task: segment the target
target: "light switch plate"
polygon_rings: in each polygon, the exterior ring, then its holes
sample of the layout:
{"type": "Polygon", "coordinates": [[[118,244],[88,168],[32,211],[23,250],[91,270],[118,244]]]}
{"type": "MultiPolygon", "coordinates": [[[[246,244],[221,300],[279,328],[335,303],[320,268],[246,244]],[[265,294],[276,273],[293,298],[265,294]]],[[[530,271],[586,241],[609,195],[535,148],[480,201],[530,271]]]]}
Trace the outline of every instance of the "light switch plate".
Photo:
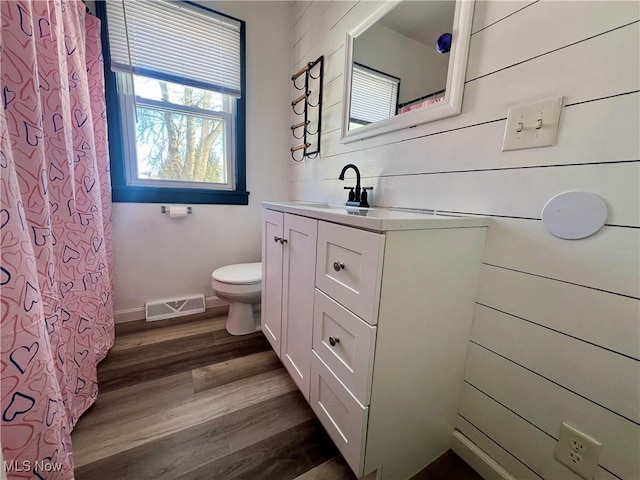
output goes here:
{"type": "Polygon", "coordinates": [[[508,110],[507,120],[503,142],[502,151],[541,147],[554,145],[560,115],[562,108],[563,96],[538,103],[514,107],[508,110]]]}

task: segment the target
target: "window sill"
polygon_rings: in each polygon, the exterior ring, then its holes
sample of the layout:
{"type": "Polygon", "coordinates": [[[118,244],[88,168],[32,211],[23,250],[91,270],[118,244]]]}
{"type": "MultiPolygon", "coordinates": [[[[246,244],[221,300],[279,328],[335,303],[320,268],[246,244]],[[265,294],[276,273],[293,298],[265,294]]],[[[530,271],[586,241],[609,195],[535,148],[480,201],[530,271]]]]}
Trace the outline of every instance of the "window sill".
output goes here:
{"type": "Polygon", "coordinates": [[[248,205],[249,192],[243,191],[231,191],[200,189],[180,188],[144,187],[122,186],[112,185],[112,202],[151,203],[197,204],[248,205]]]}

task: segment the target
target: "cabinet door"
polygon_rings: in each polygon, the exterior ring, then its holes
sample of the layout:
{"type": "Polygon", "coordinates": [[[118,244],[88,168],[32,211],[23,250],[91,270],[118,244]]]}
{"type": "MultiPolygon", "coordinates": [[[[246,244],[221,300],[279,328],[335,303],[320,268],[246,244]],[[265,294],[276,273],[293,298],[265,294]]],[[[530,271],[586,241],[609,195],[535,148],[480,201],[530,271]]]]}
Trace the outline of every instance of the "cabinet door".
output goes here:
{"type": "Polygon", "coordinates": [[[263,209],[262,242],[262,286],[261,309],[261,329],[279,357],[281,354],[281,330],[282,308],[282,287],[283,245],[278,239],[283,238],[283,213],[263,209]]]}
{"type": "Polygon", "coordinates": [[[317,221],[309,218],[286,214],[284,220],[284,237],[286,241],[284,245],[282,331],[281,359],[294,381],[307,400],[309,399],[309,388],[310,364],[312,348],[312,335],[317,228],[317,221]]]}

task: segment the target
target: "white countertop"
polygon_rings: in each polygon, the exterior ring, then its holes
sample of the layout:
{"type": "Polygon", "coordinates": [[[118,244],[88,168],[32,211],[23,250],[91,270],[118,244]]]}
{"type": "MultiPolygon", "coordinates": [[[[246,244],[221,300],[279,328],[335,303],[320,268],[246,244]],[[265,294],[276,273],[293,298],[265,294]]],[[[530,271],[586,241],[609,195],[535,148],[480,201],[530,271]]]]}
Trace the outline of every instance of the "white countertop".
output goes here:
{"type": "Polygon", "coordinates": [[[294,214],[331,222],[379,232],[398,230],[436,229],[449,228],[485,227],[489,224],[486,217],[474,217],[443,215],[433,211],[419,211],[385,208],[370,208],[348,207],[344,205],[332,205],[325,203],[303,202],[262,202],[262,207],[272,210],[294,214]]]}

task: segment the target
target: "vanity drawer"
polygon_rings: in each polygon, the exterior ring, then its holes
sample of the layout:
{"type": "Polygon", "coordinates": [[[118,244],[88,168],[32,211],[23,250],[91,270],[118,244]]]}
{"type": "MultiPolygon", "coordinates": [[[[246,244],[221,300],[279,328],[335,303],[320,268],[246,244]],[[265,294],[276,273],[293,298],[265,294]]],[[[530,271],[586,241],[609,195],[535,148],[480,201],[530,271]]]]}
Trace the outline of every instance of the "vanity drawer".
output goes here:
{"type": "Polygon", "coordinates": [[[320,221],[318,229],[317,259],[316,272],[316,286],[326,294],[350,310],[368,323],[375,324],[377,320],[377,302],[379,290],[385,239],[384,235],[320,221]]]}
{"type": "Polygon", "coordinates": [[[310,405],[350,467],[358,476],[362,475],[368,413],[368,408],[361,405],[333,374],[314,351],[311,361],[311,374],[310,405]]]}
{"type": "Polygon", "coordinates": [[[340,380],[363,405],[369,405],[376,333],[376,327],[368,324],[324,294],[320,290],[315,290],[313,332],[313,348],[320,357],[340,380]]]}

